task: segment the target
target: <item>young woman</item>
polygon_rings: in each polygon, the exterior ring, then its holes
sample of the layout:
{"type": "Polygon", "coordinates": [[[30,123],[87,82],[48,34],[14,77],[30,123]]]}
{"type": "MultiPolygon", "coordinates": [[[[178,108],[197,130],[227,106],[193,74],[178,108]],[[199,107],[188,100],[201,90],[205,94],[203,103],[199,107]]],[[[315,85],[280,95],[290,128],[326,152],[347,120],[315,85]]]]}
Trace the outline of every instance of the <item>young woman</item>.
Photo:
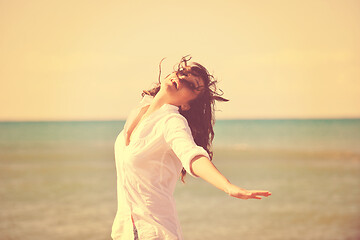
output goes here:
{"type": "Polygon", "coordinates": [[[144,91],[142,100],[129,116],[123,130],[116,139],[115,146],[115,157],[117,173],[118,210],[113,224],[111,237],[115,240],[183,239],[175,207],[173,193],[178,178],[184,179],[185,174],[188,173],[194,177],[200,177],[231,196],[242,199],[259,199],[271,195],[269,191],[246,190],[230,183],[216,168],[211,162],[212,158],[211,144],[214,136],[213,128],[214,120],[214,100],[227,101],[216,92],[216,81],[203,66],[197,63],[189,63],[190,58],[183,57],[178,65],[176,70],[160,82],[156,87],[148,91],[144,91]]]}

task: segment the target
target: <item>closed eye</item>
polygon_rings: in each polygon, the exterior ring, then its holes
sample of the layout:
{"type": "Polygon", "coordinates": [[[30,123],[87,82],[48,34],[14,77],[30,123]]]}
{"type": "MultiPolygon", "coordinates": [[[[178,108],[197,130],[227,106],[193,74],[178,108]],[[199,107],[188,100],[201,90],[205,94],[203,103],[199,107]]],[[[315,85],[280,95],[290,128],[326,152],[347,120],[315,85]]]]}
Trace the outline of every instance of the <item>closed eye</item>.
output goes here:
{"type": "Polygon", "coordinates": [[[195,88],[195,85],[192,83],[188,82],[188,84],[191,88],[195,88]]]}
{"type": "MultiPolygon", "coordinates": [[[[189,74],[184,71],[178,71],[176,74],[179,80],[180,81],[186,85],[187,87],[193,91],[201,91],[202,86],[198,86],[198,88],[192,81],[186,80],[186,77],[190,76],[192,74],[189,74]]],[[[198,84],[198,81],[197,82],[198,84]]]]}
{"type": "Polygon", "coordinates": [[[195,84],[190,81],[189,81],[184,78],[179,78],[180,81],[185,84],[191,89],[193,90],[197,90],[197,86],[196,88],[195,84]]]}

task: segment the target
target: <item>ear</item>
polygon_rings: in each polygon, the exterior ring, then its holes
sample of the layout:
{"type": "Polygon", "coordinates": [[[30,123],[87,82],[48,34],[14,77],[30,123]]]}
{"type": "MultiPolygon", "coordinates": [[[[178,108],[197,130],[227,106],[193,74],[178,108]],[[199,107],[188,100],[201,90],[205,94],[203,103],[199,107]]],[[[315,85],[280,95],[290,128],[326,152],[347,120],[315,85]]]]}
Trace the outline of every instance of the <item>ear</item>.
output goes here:
{"type": "Polygon", "coordinates": [[[188,104],[184,104],[180,106],[180,109],[183,111],[188,111],[190,109],[190,105],[188,104]]]}

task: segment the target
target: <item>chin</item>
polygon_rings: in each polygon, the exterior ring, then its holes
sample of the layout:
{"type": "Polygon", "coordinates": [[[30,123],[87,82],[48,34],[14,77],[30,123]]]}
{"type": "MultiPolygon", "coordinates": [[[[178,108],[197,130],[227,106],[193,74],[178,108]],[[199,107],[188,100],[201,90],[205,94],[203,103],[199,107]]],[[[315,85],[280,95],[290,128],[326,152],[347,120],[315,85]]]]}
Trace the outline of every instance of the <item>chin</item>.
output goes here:
{"type": "Polygon", "coordinates": [[[173,84],[169,83],[171,84],[167,84],[164,86],[167,92],[176,92],[177,90],[178,89],[174,88],[173,84]]]}

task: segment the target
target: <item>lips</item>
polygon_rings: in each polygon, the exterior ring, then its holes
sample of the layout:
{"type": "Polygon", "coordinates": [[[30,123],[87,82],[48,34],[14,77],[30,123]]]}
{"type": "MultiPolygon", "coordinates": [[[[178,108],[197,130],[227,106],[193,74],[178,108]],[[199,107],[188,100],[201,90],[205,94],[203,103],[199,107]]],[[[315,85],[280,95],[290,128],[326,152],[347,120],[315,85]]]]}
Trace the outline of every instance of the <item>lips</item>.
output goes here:
{"type": "Polygon", "coordinates": [[[173,78],[172,83],[177,90],[178,88],[178,84],[173,78]]]}

